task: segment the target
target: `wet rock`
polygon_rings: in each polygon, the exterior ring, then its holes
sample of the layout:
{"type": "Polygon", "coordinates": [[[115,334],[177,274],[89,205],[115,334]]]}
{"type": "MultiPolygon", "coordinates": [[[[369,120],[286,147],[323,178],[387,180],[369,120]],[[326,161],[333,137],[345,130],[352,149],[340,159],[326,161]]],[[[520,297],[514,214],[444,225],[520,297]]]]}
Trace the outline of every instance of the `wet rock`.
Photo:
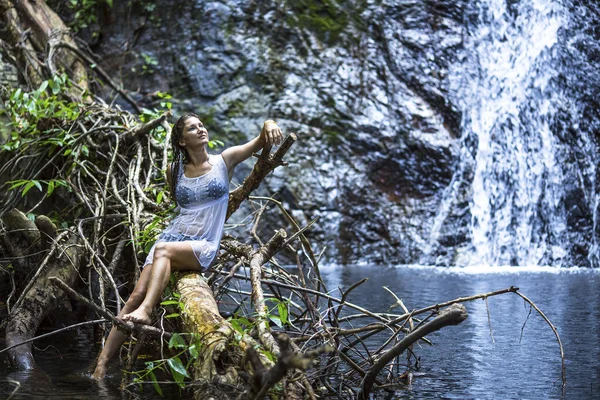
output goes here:
{"type": "MultiPolygon", "coordinates": [[[[153,93],[158,89],[175,95],[175,113],[190,110],[201,114],[212,134],[230,146],[257,134],[264,119],[274,118],[285,131],[297,131],[300,141],[289,151],[290,167],[276,172],[261,190],[262,195],[275,195],[300,221],[307,222],[318,216],[320,221],[308,234],[326,248],[325,257],[330,261],[451,264],[469,261],[472,184],[478,138],[462,136],[463,115],[458,90],[472,75],[463,43],[468,27],[477,23],[477,6],[467,1],[422,2],[403,0],[328,2],[305,1],[249,2],[236,0],[177,2],[158,0],[152,12],[128,2],[116,3],[101,25],[101,37],[94,47],[105,67],[122,80],[128,89],[139,93],[139,99],[146,107],[157,107],[159,100],[153,93]]],[[[572,106],[565,105],[564,116],[554,120],[556,134],[576,153],[582,148],[586,156],[577,158],[585,173],[579,174],[565,167],[565,175],[573,184],[567,191],[568,235],[563,239],[572,243],[570,260],[585,266],[588,256],[584,246],[598,236],[590,221],[597,212],[590,204],[596,193],[590,154],[597,154],[597,136],[583,144],[576,131],[596,132],[598,81],[588,82],[598,58],[597,33],[587,15],[572,28],[588,34],[569,39],[568,29],[562,32],[561,60],[579,72],[558,74],[571,100],[584,103],[576,129],[567,130],[560,126],[573,125],[572,106]],[[583,176],[584,184],[580,185],[576,176],[583,176]]],[[[269,227],[287,225],[275,212],[267,216],[269,227]]],[[[575,1],[569,6],[574,14],[593,6],[575,1]]],[[[240,180],[248,167],[237,170],[235,179],[240,180]]],[[[519,9],[511,2],[511,13],[519,9]]]]}

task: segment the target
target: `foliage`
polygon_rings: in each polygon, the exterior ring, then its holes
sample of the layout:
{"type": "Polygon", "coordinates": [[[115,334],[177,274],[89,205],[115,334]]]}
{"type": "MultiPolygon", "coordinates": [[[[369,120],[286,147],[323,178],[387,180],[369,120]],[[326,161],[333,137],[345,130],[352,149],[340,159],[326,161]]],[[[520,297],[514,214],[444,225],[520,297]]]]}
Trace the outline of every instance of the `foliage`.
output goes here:
{"type": "Polygon", "coordinates": [[[49,137],[44,144],[60,147],[73,138],[68,136],[68,134],[60,135],[60,129],[55,126],[61,121],[74,121],[79,115],[81,111],[81,105],[65,99],[64,95],[71,86],[66,73],[42,82],[39,88],[31,92],[24,92],[20,88],[13,90],[0,113],[6,115],[9,119],[8,127],[11,128],[11,139],[2,146],[2,150],[12,151],[27,143],[38,139],[39,135],[45,133],[58,134],[58,137],[49,137]],[[57,124],[52,124],[53,119],[57,124]]]}
{"type": "MultiPolygon", "coordinates": [[[[158,60],[154,56],[144,52],[142,52],[141,55],[143,61],[139,72],[143,75],[147,75],[155,73],[154,67],[158,66],[158,60]]],[[[131,70],[133,72],[138,72],[138,69],[136,67],[132,67],[131,70]]]]}
{"type": "Polygon", "coordinates": [[[307,0],[285,0],[285,3],[291,11],[287,16],[287,24],[293,27],[295,26],[307,29],[313,32],[319,40],[330,45],[338,43],[343,32],[345,32],[350,23],[360,23],[359,14],[365,7],[364,1],[351,2],[338,4],[335,0],[325,0],[321,1],[307,0]]]}
{"type": "Polygon", "coordinates": [[[151,382],[157,393],[162,396],[163,393],[155,373],[159,371],[170,374],[180,388],[186,388],[185,379],[192,379],[188,369],[199,356],[202,343],[199,334],[174,333],[168,343],[168,349],[173,350],[177,353],[168,358],[150,361],[145,362],[145,369],[131,373],[136,376],[132,382],[141,384],[145,382],[151,382]]]}
{"type": "Polygon", "coordinates": [[[17,180],[9,181],[6,183],[10,185],[9,190],[20,188],[21,192],[21,196],[25,196],[28,191],[35,186],[39,189],[39,191],[43,192],[42,184],[46,185],[47,189],[47,195],[49,196],[53,193],[55,188],[59,186],[69,187],[66,181],[61,179],[41,180],[30,180],[21,179],[17,180]]]}
{"type": "MultiPolygon", "coordinates": [[[[136,376],[134,383],[152,382],[155,391],[162,396],[162,390],[156,376],[156,371],[161,371],[170,375],[180,388],[185,388],[185,378],[191,379],[189,368],[199,356],[202,346],[201,337],[194,333],[174,333],[168,344],[168,348],[179,352],[168,358],[145,362],[145,369],[133,372],[136,376]]],[[[269,298],[264,301],[274,304],[267,314],[267,318],[280,328],[282,328],[289,323],[288,315],[289,301],[284,299],[269,298]]],[[[163,318],[178,318],[185,307],[180,294],[171,290],[175,283],[175,275],[171,274],[170,282],[163,295],[164,300],[159,304],[163,307],[169,308],[176,307],[179,312],[170,312],[163,318]]],[[[255,318],[236,315],[228,320],[234,330],[234,341],[239,343],[245,335],[250,335],[256,326],[255,318]]],[[[272,361],[276,360],[275,355],[263,349],[257,349],[272,361]]]]}
{"type": "MultiPolygon", "coordinates": [[[[145,367],[143,370],[131,372],[136,376],[133,381],[137,383],[151,382],[156,392],[162,396],[163,394],[156,375],[157,370],[169,374],[180,388],[184,388],[186,378],[191,379],[189,368],[199,356],[202,343],[200,335],[193,333],[173,333],[168,343],[168,349],[176,352],[171,357],[162,359],[145,362],[145,367]]],[[[179,312],[171,312],[163,318],[178,318],[184,306],[180,294],[171,290],[175,282],[175,276],[173,273],[170,278],[171,285],[168,285],[162,297],[166,299],[159,304],[169,310],[175,306],[179,312]]]]}
{"type": "MultiPolygon", "coordinates": [[[[10,131],[10,139],[0,147],[4,151],[23,151],[33,145],[47,148],[49,156],[64,149],[63,156],[67,156],[73,152],[71,147],[76,141],[75,137],[61,128],[65,121],[75,121],[82,112],[80,105],[65,99],[62,95],[67,92],[71,85],[66,75],[63,74],[42,82],[39,88],[31,92],[25,92],[18,88],[11,93],[0,113],[7,116],[9,120],[7,126],[10,131]]],[[[44,185],[46,188],[46,195],[50,196],[57,187],[69,187],[64,179],[41,180],[37,179],[16,179],[6,182],[9,186],[8,190],[21,190],[21,196],[25,196],[34,186],[42,192],[44,185]]],[[[81,151],[86,152],[88,148],[84,147],[81,151]]]]}
{"type": "MultiPolygon", "coordinates": [[[[73,19],[70,25],[72,29],[76,32],[83,30],[98,22],[97,17],[101,5],[105,4],[112,9],[113,4],[113,0],[70,0],[67,4],[69,8],[75,12],[73,19]]],[[[97,31],[93,34],[96,35],[97,31]]]]}
{"type": "Polygon", "coordinates": [[[289,323],[288,317],[289,301],[285,300],[280,300],[276,298],[266,298],[265,303],[269,302],[274,303],[274,307],[271,308],[267,313],[267,318],[275,324],[278,328],[282,328],[289,323]],[[275,310],[277,312],[275,315],[275,310]]]}

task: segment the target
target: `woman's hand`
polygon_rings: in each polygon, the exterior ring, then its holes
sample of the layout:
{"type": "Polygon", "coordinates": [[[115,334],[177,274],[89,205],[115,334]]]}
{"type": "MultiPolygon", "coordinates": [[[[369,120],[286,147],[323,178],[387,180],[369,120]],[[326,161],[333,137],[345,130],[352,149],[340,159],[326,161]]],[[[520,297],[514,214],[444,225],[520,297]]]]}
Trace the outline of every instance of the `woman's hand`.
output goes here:
{"type": "Polygon", "coordinates": [[[283,140],[283,134],[281,130],[276,123],[272,120],[265,121],[260,135],[262,140],[264,140],[265,145],[271,146],[275,145],[279,145],[283,140]]]}
{"type": "Polygon", "coordinates": [[[236,165],[250,157],[253,153],[258,151],[267,146],[280,145],[283,140],[283,135],[281,130],[273,120],[266,120],[259,135],[246,144],[231,147],[223,151],[221,154],[225,162],[227,167],[231,174],[236,165]]]}

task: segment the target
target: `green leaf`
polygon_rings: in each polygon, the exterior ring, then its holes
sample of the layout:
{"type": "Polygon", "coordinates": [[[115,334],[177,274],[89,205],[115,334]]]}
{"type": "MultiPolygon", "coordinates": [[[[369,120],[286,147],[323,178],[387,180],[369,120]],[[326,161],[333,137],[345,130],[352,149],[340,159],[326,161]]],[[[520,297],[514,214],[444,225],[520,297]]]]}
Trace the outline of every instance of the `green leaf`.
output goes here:
{"type": "Polygon", "coordinates": [[[20,98],[22,91],[19,87],[12,95],[10,98],[10,101],[15,101],[20,98]]]}
{"type": "Polygon", "coordinates": [[[22,192],[22,197],[26,195],[25,194],[36,184],[32,181],[29,181],[25,186],[22,192]]]}
{"type": "Polygon", "coordinates": [[[167,315],[166,314],[165,318],[176,318],[180,316],[180,314],[178,313],[172,313],[167,315]]]}
{"type": "Polygon", "coordinates": [[[43,191],[42,187],[39,181],[35,180],[32,180],[32,181],[37,188],[41,191],[43,191]]]}
{"type": "Polygon", "coordinates": [[[11,185],[13,186],[9,187],[9,190],[11,190],[20,186],[27,184],[30,181],[26,180],[18,180],[14,181],[10,181],[6,183],[11,185]]]}
{"type": "Polygon", "coordinates": [[[43,81],[39,88],[40,93],[45,91],[48,86],[48,81],[43,81]]]}
{"type": "Polygon", "coordinates": [[[171,305],[175,305],[179,304],[179,301],[177,300],[165,300],[167,301],[163,301],[159,304],[162,306],[171,305]]]}
{"type": "Polygon", "coordinates": [[[48,183],[48,187],[47,194],[49,196],[53,193],[55,185],[54,180],[50,180],[48,183]]]}
{"type": "Polygon", "coordinates": [[[67,149],[63,154],[63,156],[67,156],[72,153],[72,149],[67,149]]]}
{"type": "Polygon", "coordinates": [[[174,333],[169,341],[168,346],[170,350],[174,347],[178,349],[181,348],[186,348],[187,344],[181,335],[174,333]]]}
{"type": "Polygon", "coordinates": [[[164,191],[160,191],[157,196],[157,200],[156,198],[157,204],[161,204],[164,193],[164,191]]]}
{"type": "Polygon", "coordinates": [[[286,303],[282,302],[280,302],[277,307],[278,307],[278,311],[280,320],[281,320],[282,324],[287,324],[288,318],[288,311],[286,303]]]}
{"type": "Polygon", "coordinates": [[[57,95],[60,91],[60,81],[58,77],[56,77],[52,80],[51,80],[48,82],[51,89],[53,95],[57,95]]]}
{"type": "Polygon", "coordinates": [[[190,377],[181,360],[177,357],[175,357],[167,359],[167,362],[170,367],[172,371],[175,371],[181,375],[190,378],[190,377]]]}
{"type": "Polygon", "coordinates": [[[155,390],[162,398],[163,396],[162,389],[161,389],[159,384],[158,383],[155,375],[153,371],[151,370],[150,369],[149,374],[151,379],[155,390]]]}
{"type": "Polygon", "coordinates": [[[273,315],[269,316],[269,319],[274,322],[277,327],[282,328],[283,326],[282,322],[280,318],[276,316],[271,316],[273,315]]]}
{"type": "Polygon", "coordinates": [[[197,359],[199,356],[199,351],[197,346],[195,345],[197,344],[192,344],[188,349],[190,355],[193,359],[197,359]]]}
{"type": "Polygon", "coordinates": [[[241,325],[238,320],[233,319],[229,321],[231,325],[234,329],[235,330],[241,334],[245,333],[241,325]]]}

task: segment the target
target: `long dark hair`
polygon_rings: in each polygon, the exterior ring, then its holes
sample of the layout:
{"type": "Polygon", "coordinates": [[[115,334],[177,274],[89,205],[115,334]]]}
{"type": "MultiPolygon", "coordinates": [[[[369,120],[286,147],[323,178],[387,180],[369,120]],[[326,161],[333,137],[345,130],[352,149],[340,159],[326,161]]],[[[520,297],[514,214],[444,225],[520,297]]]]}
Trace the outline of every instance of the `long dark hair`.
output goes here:
{"type": "Polygon", "coordinates": [[[191,113],[186,113],[179,118],[172,129],[171,139],[171,143],[173,155],[173,162],[171,165],[171,185],[170,190],[171,196],[177,204],[175,190],[180,173],[180,167],[189,161],[189,156],[185,148],[180,146],[179,142],[183,133],[185,123],[188,118],[195,117],[199,119],[198,115],[191,113]]]}

